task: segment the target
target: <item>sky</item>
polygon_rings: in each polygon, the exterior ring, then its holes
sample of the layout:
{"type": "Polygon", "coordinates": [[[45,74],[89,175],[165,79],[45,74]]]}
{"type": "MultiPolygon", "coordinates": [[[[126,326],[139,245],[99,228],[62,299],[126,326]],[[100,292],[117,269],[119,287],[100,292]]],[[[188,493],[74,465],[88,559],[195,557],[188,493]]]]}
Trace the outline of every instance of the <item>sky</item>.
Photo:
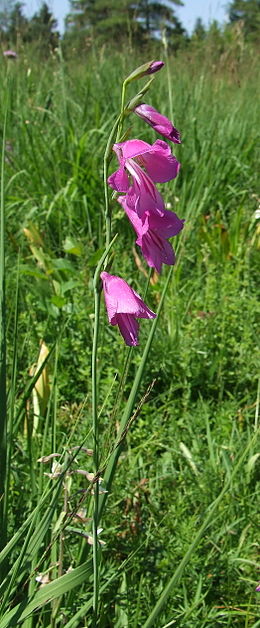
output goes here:
{"type": "MultiPolygon", "coordinates": [[[[205,25],[207,26],[215,19],[221,23],[225,22],[228,0],[184,0],[185,7],[176,7],[176,14],[187,31],[191,34],[197,17],[201,17],[205,25]]],[[[58,21],[59,31],[62,33],[64,29],[64,18],[69,12],[70,5],[68,0],[46,0],[51,10],[58,21]]],[[[38,11],[42,3],[42,0],[24,0],[24,9],[26,16],[31,17],[36,12],[38,11]]]]}

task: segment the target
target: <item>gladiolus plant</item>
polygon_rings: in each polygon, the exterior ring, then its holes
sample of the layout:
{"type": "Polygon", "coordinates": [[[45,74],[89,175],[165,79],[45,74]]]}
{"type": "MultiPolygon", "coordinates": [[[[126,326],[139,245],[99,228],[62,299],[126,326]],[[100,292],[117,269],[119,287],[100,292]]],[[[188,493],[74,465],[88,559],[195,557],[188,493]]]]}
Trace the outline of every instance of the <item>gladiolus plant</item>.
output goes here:
{"type": "MultiPolygon", "coordinates": [[[[162,194],[157,188],[155,184],[164,184],[176,178],[180,168],[180,164],[166,141],[157,138],[152,145],[140,139],[124,139],[123,127],[125,119],[134,112],[168,140],[177,144],[180,143],[180,134],[170,121],[153,108],[137,101],[150,89],[153,77],[131,102],[135,102],[135,107],[125,104],[126,88],[128,84],[145,76],[158,72],[165,65],[160,61],[153,61],[139,67],[127,77],[123,84],[122,90],[121,111],[111,131],[105,152],[104,165],[106,236],[106,248],[97,266],[94,278],[95,312],[92,359],[92,395],[95,474],[94,478],[93,550],[94,591],[93,600],[94,624],[98,622],[100,545],[98,539],[98,532],[100,521],[112,483],[123,440],[127,432],[147,359],[148,354],[158,321],[158,317],[171,275],[170,270],[156,314],[150,306],[151,298],[148,293],[149,279],[145,293],[145,301],[134,289],[136,278],[131,276],[131,285],[121,276],[108,272],[111,268],[110,252],[117,236],[111,237],[111,217],[113,201],[117,200],[137,237],[136,244],[141,248],[142,254],[149,267],[161,272],[163,264],[173,266],[175,262],[175,254],[169,239],[178,235],[183,228],[185,222],[173,212],[166,209],[162,194]],[[105,470],[103,481],[106,490],[101,494],[98,481],[94,480],[100,477],[99,427],[97,376],[97,358],[100,321],[100,302],[102,290],[109,324],[113,327],[117,327],[130,352],[139,344],[139,319],[148,319],[146,326],[150,325],[150,331],[122,418],[117,438],[117,442],[104,466],[105,470]],[[119,167],[110,174],[108,170],[113,154],[117,159],[119,167]],[[114,191],[109,199],[109,187],[114,191]]],[[[116,253],[112,265],[118,266],[116,253]]],[[[125,371],[131,354],[126,357],[125,371]]],[[[140,338],[141,346],[143,341],[141,331],[140,338]]]]}

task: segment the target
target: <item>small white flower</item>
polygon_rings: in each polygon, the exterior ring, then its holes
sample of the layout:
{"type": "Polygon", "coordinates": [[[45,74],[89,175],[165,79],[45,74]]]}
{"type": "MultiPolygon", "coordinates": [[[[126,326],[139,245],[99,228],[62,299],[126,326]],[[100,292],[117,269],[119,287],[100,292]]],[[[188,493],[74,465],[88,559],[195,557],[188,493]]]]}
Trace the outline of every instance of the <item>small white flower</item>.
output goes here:
{"type": "Polygon", "coordinates": [[[54,479],[58,477],[62,474],[63,468],[63,466],[56,462],[57,461],[53,462],[51,470],[51,473],[44,473],[44,475],[50,477],[48,478],[54,479]]]}
{"type": "MultiPolygon", "coordinates": [[[[93,545],[93,536],[91,535],[86,533],[88,543],[91,545],[93,545]]],[[[106,544],[103,540],[99,539],[98,540],[98,541],[100,545],[104,545],[106,544]]],[[[97,535],[99,535],[103,530],[103,528],[98,528],[97,531],[97,535]]]]}

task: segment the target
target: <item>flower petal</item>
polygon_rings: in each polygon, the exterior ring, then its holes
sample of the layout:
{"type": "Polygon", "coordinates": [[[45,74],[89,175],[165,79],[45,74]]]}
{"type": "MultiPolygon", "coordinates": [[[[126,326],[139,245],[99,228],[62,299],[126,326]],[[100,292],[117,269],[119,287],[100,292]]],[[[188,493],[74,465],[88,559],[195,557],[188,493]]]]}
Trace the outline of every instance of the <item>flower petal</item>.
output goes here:
{"type": "Polygon", "coordinates": [[[162,264],[173,265],[175,262],[175,254],[173,248],[166,238],[176,235],[183,227],[183,221],[178,218],[175,213],[165,210],[161,216],[153,212],[146,211],[141,218],[127,203],[127,196],[117,198],[123,207],[137,235],[136,244],[141,247],[142,253],[147,262],[150,267],[154,267],[159,274],[161,272],[162,264]]]}
{"type": "Polygon", "coordinates": [[[139,318],[153,318],[157,315],[149,309],[138,294],[121,278],[116,276],[111,275],[104,271],[101,274],[101,278],[103,282],[104,292],[109,321],[113,325],[117,325],[117,319],[116,321],[117,314],[131,314],[139,318]]]}
{"type": "Polygon", "coordinates": [[[129,179],[127,173],[123,167],[120,167],[120,168],[108,177],[108,184],[115,190],[119,192],[126,192],[129,188],[130,184],[129,179]]]}
{"type": "Polygon", "coordinates": [[[132,139],[121,143],[114,144],[113,148],[118,158],[121,168],[126,167],[129,171],[129,160],[135,159],[139,165],[144,167],[153,181],[162,183],[170,180],[176,177],[179,171],[180,165],[175,156],[171,154],[171,150],[167,143],[162,140],[158,140],[152,145],[151,145],[141,140],[132,139]]]}
{"type": "Polygon", "coordinates": [[[139,216],[142,216],[146,210],[154,211],[161,215],[165,209],[164,201],[160,193],[159,193],[152,180],[133,159],[127,161],[128,170],[132,176],[132,185],[129,189],[127,195],[127,204],[136,210],[139,216]]]}
{"type": "Polygon", "coordinates": [[[125,164],[126,159],[134,158],[142,154],[151,150],[151,145],[143,140],[136,139],[132,139],[121,143],[114,143],[113,149],[117,156],[119,162],[121,166],[125,164]]]}
{"type": "Polygon", "coordinates": [[[168,144],[162,140],[158,139],[152,146],[150,152],[142,153],[138,158],[138,163],[144,166],[148,175],[155,182],[161,183],[169,181],[177,176],[180,168],[180,164],[174,155],[172,155],[171,150],[168,144]]]}
{"type": "Polygon", "coordinates": [[[116,321],[119,327],[121,333],[125,341],[128,346],[136,346],[139,344],[138,340],[139,324],[137,320],[132,315],[126,314],[116,314],[116,321]]]}
{"type": "Polygon", "coordinates": [[[163,238],[158,234],[149,229],[147,233],[137,238],[136,243],[141,247],[143,255],[147,262],[148,266],[156,269],[159,274],[161,273],[162,265],[163,263],[167,265],[175,265],[175,254],[173,249],[171,245],[167,239],[163,238]]]}
{"type": "Polygon", "coordinates": [[[153,212],[149,212],[149,227],[154,231],[158,232],[163,237],[167,238],[175,236],[183,229],[184,223],[184,219],[179,219],[177,215],[173,212],[169,210],[164,210],[161,216],[160,216],[153,212]]]}

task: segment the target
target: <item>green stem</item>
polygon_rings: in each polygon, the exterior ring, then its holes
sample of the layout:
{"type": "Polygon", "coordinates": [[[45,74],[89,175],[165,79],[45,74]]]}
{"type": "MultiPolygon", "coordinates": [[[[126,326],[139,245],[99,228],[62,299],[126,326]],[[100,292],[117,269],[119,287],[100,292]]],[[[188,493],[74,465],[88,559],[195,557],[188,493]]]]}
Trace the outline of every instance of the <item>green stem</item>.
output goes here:
{"type": "Polygon", "coordinates": [[[10,398],[10,409],[8,413],[9,414],[8,437],[6,455],[6,478],[5,487],[4,510],[8,517],[10,492],[11,470],[11,464],[13,449],[13,430],[15,406],[16,396],[15,396],[17,372],[17,356],[18,350],[17,346],[18,338],[18,303],[19,281],[19,258],[18,261],[16,290],[15,303],[15,315],[13,335],[13,359],[11,383],[10,398]]]}
{"type": "MultiPolygon", "coordinates": [[[[56,453],[56,437],[57,415],[57,377],[58,361],[59,353],[58,340],[55,349],[54,377],[53,380],[53,410],[51,430],[51,451],[56,453]]],[[[56,534],[52,532],[50,541],[51,543],[51,561],[54,566],[52,572],[51,570],[51,575],[54,580],[57,576],[57,571],[56,566],[58,554],[58,546],[56,534]]],[[[51,618],[51,628],[56,628],[56,620],[58,609],[59,601],[53,600],[51,605],[52,609],[51,618]]],[[[53,517],[53,522],[54,528],[57,521],[58,515],[56,508],[53,517]]]]}
{"type": "Polygon", "coordinates": [[[105,205],[106,236],[106,247],[108,247],[111,239],[111,211],[109,201],[107,180],[108,176],[108,169],[112,156],[112,149],[114,141],[119,143],[122,133],[123,123],[125,112],[125,103],[126,89],[128,82],[124,81],[122,86],[121,103],[121,108],[120,113],[115,122],[110,133],[106,147],[104,155],[103,168],[103,181],[104,185],[105,205]]]}
{"type": "Polygon", "coordinates": [[[104,155],[103,168],[103,181],[104,185],[105,207],[105,211],[106,233],[106,247],[108,247],[110,243],[111,237],[111,211],[109,201],[107,181],[108,175],[108,170],[109,166],[112,156],[111,152],[115,137],[121,118],[121,113],[117,118],[112,128],[111,132],[109,136],[104,155]]]}
{"type": "Polygon", "coordinates": [[[114,405],[110,419],[110,424],[112,429],[114,429],[114,422],[116,414],[121,404],[125,386],[125,384],[131,362],[132,353],[133,351],[133,347],[128,347],[127,350],[126,357],[125,357],[118,386],[118,390],[115,398],[114,405]]]}
{"type": "Polygon", "coordinates": [[[100,291],[98,286],[94,286],[94,296],[95,318],[94,330],[93,339],[92,362],[92,409],[93,427],[94,449],[94,460],[95,470],[97,473],[99,463],[98,440],[98,422],[97,399],[97,357],[98,343],[99,325],[100,303],[100,291]]]}
{"type": "MultiPolygon", "coordinates": [[[[121,107],[121,111],[114,124],[110,133],[104,155],[103,170],[105,205],[106,243],[106,249],[96,269],[93,282],[94,296],[94,325],[92,355],[92,417],[94,448],[94,453],[93,451],[95,475],[97,475],[99,470],[99,432],[97,376],[97,361],[100,313],[100,299],[101,293],[99,276],[102,265],[107,266],[107,255],[115,239],[111,240],[111,212],[109,200],[107,183],[109,163],[110,163],[113,143],[116,133],[116,141],[120,140],[124,115],[124,107],[126,86],[124,82],[122,88],[121,107]]],[[[94,486],[93,528],[93,573],[94,577],[93,600],[93,627],[96,627],[98,619],[99,585],[99,548],[97,531],[99,519],[99,482],[97,481],[94,486]]]]}
{"type": "MultiPolygon", "coordinates": [[[[99,324],[100,312],[100,298],[101,294],[100,285],[100,272],[109,252],[117,237],[117,233],[105,250],[97,266],[93,279],[94,299],[95,314],[94,323],[92,357],[92,417],[94,448],[94,462],[95,474],[97,474],[99,469],[99,430],[98,407],[97,357],[98,351],[99,324]]],[[[99,516],[99,484],[97,481],[94,486],[93,529],[93,573],[94,577],[93,600],[93,628],[97,625],[98,613],[99,587],[99,556],[98,537],[97,532],[99,516]]]]}
{"type": "MultiPolygon", "coordinates": [[[[118,442],[132,414],[137,395],[142,379],[149,352],[159,319],[159,315],[161,311],[173,271],[173,267],[171,267],[166,280],[160,302],[157,311],[157,316],[153,321],[140,364],[137,370],[130,394],[122,418],[118,435],[118,442]]],[[[111,455],[107,465],[104,477],[104,483],[108,492],[108,493],[101,495],[99,506],[99,516],[98,518],[99,522],[106,504],[107,496],[110,492],[117,464],[122,448],[122,444],[119,444],[111,455]]]]}
{"type": "Polygon", "coordinates": [[[171,117],[173,116],[173,104],[172,87],[172,83],[170,70],[170,66],[168,52],[168,43],[166,34],[164,33],[163,41],[165,52],[166,63],[167,79],[168,86],[169,104],[170,109],[171,117]]]}
{"type": "MultiPolygon", "coordinates": [[[[92,415],[93,427],[94,449],[94,462],[95,474],[98,474],[99,464],[99,429],[98,418],[97,399],[98,395],[97,388],[97,362],[98,340],[99,326],[100,304],[100,296],[101,294],[98,286],[95,282],[94,289],[95,317],[92,354],[92,415]]],[[[99,589],[99,571],[97,525],[97,517],[99,498],[99,484],[97,481],[94,487],[95,494],[93,517],[93,569],[94,579],[93,602],[93,626],[97,626],[99,589]]]]}
{"type": "Polygon", "coordinates": [[[1,531],[0,550],[5,546],[7,535],[7,513],[5,509],[7,505],[5,495],[6,483],[6,459],[7,437],[7,411],[6,388],[6,312],[5,289],[5,209],[4,186],[5,162],[5,153],[6,133],[8,109],[8,102],[6,103],[5,116],[3,126],[2,156],[1,163],[1,174],[0,219],[0,517],[1,531]]]}
{"type": "MultiPolygon", "coordinates": [[[[111,417],[110,421],[112,426],[118,409],[122,400],[123,395],[125,387],[126,380],[128,375],[130,365],[133,352],[133,347],[128,347],[127,354],[124,362],[118,387],[118,391],[115,399],[114,406],[111,417]]],[[[149,270],[143,299],[145,300],[147,294],[152,273],[151,267],[149,270]]]]}
{"type": "MultiPolygon", "coordinates": [[[[59,546],[58,569],[58,578],[63,575],[64,551],[64,528],[62,524],[59,535],[59,546]]],[[[63,498],[63,513],[65,513],[65,521],[67,520],[68,510],[68,501],[69,497],[68,484],[69,477],[65,475],[64,479],[63,488],[64,493],[63,498]]],[[[51,622],[51,627],[55,628],[56,624],[57,615],[62,601],[62,595],[53,601],[53,608],[51,622]]],[[[65,465],[69,464],[68,463],[67,459],[65,459],[65,465]]]]}
{"type": "MultiPolygon", "coordinates": [[[[104,263],[106,264],[107,256],[112,246],[116,239],[117,235],[111,241],[111,214],[109,206],[107,183],[108,166],[110,161],[112,144],[119,120],[118,117],[111,131],[107,144],[104,157],[104,179],[105,201],[106,239],[106,249],[99,262],[96,269],[93,280],[94,298],[94,325],[92,355],[92,418],[94,449],[94,462],[95,474],[97,474],[99,469],[99,431],[98,408],[97,373],[97,358],[99,330],[100,306],[100,298],[101,294],[100,285],[100,271],[104,263]]],[[[99,571],[98,538],[97,532],[98,524],[99,500],[99,483],[96,482],[94,488],[93,528],[93,570],[94,578],[93,601],[93,626],[95,627],[97,623],[98,613],[99,585],[99,571]]]]}
{"type": "Polygon", "coordinates": [[[126,89],[128,82],[126,81],[124,81],[122,86],[121,103],[121,109],[119,118],[119,122],[117,131],[116,142],[120,141],[120,138],[122,134],[123,122],[124,117],[125,101],[126,89]]]}

